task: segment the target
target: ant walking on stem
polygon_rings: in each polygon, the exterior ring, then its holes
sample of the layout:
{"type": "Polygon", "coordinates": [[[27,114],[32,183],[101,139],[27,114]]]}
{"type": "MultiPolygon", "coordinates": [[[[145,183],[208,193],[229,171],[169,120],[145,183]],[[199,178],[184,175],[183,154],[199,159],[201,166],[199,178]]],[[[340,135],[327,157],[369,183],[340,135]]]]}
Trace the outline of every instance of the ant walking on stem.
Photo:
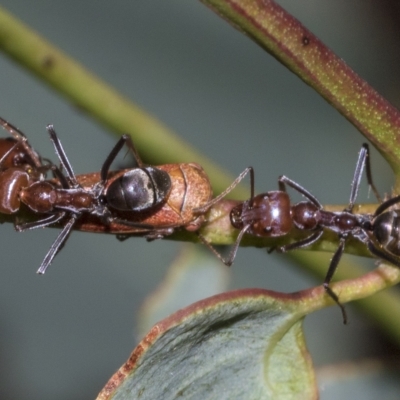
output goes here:
{"type": "Polygon", "coordinates": [[[380,203],[380,197],[372,181],[368,145],[364,143],[359,154],[352,183],[349,204],[342,212],[326,211],[321,204],[308,190],[285,176],[278,178],[279,190],[254,195],[254,172],[252,167],[246,168],[225,191],[213,199],[209,179],[200,165],[195,163],[167,164],[154,167],[143,164],[130,138],[126,135],[122,136],[104,162],[100,172],[79,175],[75,174],[52,125],[47,128],[64,172],[50,162],[43,163],[41,157],[32,149],[23,133],[0,117],[0,123],[13,137],[0,140],[0,212],[6,214],[18,214],[22,203],[39,216],[34,222],[15,223],[16,229],[20,231],[61,223],[63,228],[45,257],[38,271],[43,275],[59,250],[64,244],[74,226],[85,231],[110,233],[118,235],[141,235],[150,240],[163,237],[172,233],[179,227],[197,233],[205,219],[205,213],[232,190],[250,172],[250,198],[234,207],[230,213],[231,224],[240,231],[228,259],[224,259],[199,232],[198,237],[228,266],[232,264],[244,233],[262,237],[281,237],[289,234],[294,228],[309,233],[306,237],[286,245],[275,247],[269,251],[283,252],[308,246],[319,240],[325,228],[338,234],[339,245],[331,260],[323,285],[327,293],[341,308],[344,323],[348,322],[347,316],[337,294],[330,288],[330,284],[345,248],[346,240],[351,236],[363,242],[372,254],[400,268],[400,210],[391,209],[400,202],[400,195],[381,203],[373,215],[353,213],[362,175],[365,168],[368,183],[380,203]],[[138,166],[134,168],[110,172],[111,165],[125,144],[131,149],[138,166]],[[286,185],[300,193],[306,200],[291,204],[286,185]],[[54,179],[45,179],[49,169],[54,174],[54,179]]]}
{"type": "MultiPolygon", "coordinates": [[[[47,129],[63,170],[52,164],[43,165],[39,157],[27,143],[24,134],[4,120],[0,120],[2,126],[16,138],[16,144],[3,150],[3,171],[0,175],[0,213],[13,214],[18,212],[22,203],[41,218],[34,221],[14,224],[18,231],[50,226],[56,223],[62,224],[63,228],[46,255],[38,271],[39,275],[44,273],[59,250],[65,243],[73,227],[86,231],[110,233],[125,237],[132,234],[144,236],[149,240],[161,238],[174,232],[177,227],[196,232],[204,221],[204,213],[217,201],[232,189],[243,178],[239,177],[224,193],[211,201],[212,191],[209,179],[201,166],[195,163],[167,164],[155,167],[143,164],[129,136],[125,134],[121,137],[104,162],[100,172],[75,175],[59,139],[51,124],[47,129]],[[111,164],[126,143],[136,159],[137,168],[114,171],[110,171],[111,164]],[[24,155],[30,155],[33,165],[28,173],[19,164],[12,168],[18,162],[15,156],[12,165],[6,163],[9,157],[14,155],[19,147],[23,147],[24,155]],[[50,169],[53,173],[54,179],[46,180],[43,172],[50,169]],[[11,178],[7,175],[11,172],[15,173],[11,178]],[[2,208],[2,196],[6,198],[2,208]]],[[[214,253],[218,254],[206,240],[201,239],[214,253]]],[[[2,149],[0,140],[0,153],[2,149]]]]}
{"type": "Polygon", "coordinates": [[[339,245],[331,260],[323,285],[327,293],[337,304],[341,309],[344,323],[347,323],[347,316],[344,307],[340,302],[338,296],[330,287],[330,283],[343,253],[347,239],[351,236],[366,244],[371,253],[400,267],[400,262],[394,259],[388,251],[382,248],[384,241],[381,237],[390,235],[383,220],[390,218],[392,222],[397,217],[397,223],[400,227],[400,217],[396,216],[387,217],[381,213],[393,204],[400,202],[400,197],[385,202],[378,208],[373,216],[365,214],[354,214],[353,209],[357,196],[363,171],[365,169],[368,183],[380,203],[381,199],[372,181],[368,144],[363,144],[359,154],[352,183],[349,204],[343,211],[333,212],[325,210],[322,205],[309,191],[286,176],[281,176],[278,181],[280,190],[254,195],[254,175],[251,170],[251,198],[232,208],[230,215],[231,224],[240,231],[231,253],[225,263],[230,266],[233,262],[240,242],[244,234],[248,233],[260,237],[279,237],[287,235],[295,228],[310,233],[305,238],[283,246],[271,248],[269,252],[274,250],[280,253],[309,246],[320,239],[325,228],[337,233],[339,237],[339,245]],[[286,185],[300,193],[306,200],[292,205],[289,196],[286,191],[286,185]]]}

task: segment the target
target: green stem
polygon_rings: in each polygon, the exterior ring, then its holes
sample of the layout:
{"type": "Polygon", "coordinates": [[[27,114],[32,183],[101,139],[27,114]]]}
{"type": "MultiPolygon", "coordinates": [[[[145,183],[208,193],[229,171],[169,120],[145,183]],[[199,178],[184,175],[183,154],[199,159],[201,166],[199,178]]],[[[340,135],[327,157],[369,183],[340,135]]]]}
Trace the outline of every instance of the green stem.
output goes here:
{"type": "MultiPolygon", "coordinates": [[[[235,27],[247,35],[262,47],[314,89],[340,112],[368,138],[377,148],[390,164],[396,175],[400,176],[400,113],[385,99],[380,95],[366,82],[357,75],[342,59],[337,56],[314,35],[297,20],[272,0],[200,0],[211,8],[235,27]]],[[[399,181],[395,189],[399,189],[399,181]]]]}
{"type": "MultiPolygon", "coordinates": [[[[222,191],[234,180],[221,170],[218,166],[183,142],[175,133],[120,94],[77,62],[59,50],[35,32],[0,7],[0,49],[61,94],[77,107],[86,112],[108,128],[119,134],[128,133],[132,135],[135,144],[146,160],[161,163],[188,162],[196,161],[203,166],[211,178],[214,188],[218,193],[222,191]]],[[[243,189],[242,195],[249,193],[243,189]]]]}
{"type": "MultiPolygon", "coordinates": [[[[400,147],[398,147],[400,119],[397,111],[374,91],[296,20],[271,1],[244,0],[240,1],[207,1],[202,1],[211,6],[246,33],[319,92],[367,136],[383,152],[395,171],[399,172],[400,147]]],[[[0,8],[0,49],[55,89],[75,105],[93,116],[100,122],[118,133],[128,132],[134,135],[135,144],[148,159],[164,163],[182,161],[198,161],[210,174],[214,189],[220,192],[232,181],[221,170],[181,141],[168,129],[49,43],[5,11],[0,8]],[[164,151],[159,151],[160,145],[164,151]]],[[[203,230],[209,239],[215,243],[219,234],[231,236],[227,242],[232,243],[237,232],[233,234],[225,212],[225,228],[218,231],[216,225],[212,229],[213,219],[203,230]]],[[[326,268],[321,268],[320,262],[307,252],[299,252],[305,266],[320,270],[320,277],[326,273],[326,268]]],[[[384,313],[375,302],[369,309],[375,309],[375,315],[384,313]]],[[[249,195],[247,190],[240,195],[245,198],[249,195]]],[[[350,269],[346,268],[343,277],[347,277],[350,269]]],[[[398,306],[400,302],[396,299],[393,304],[398,306]]],[[[387,285],[395,281],[393,278],[387,285]]],[[[352,300],[346,297],[342,300],[352,300]]]]}
{"type": "MultiPolygon", "coordinates": [[[[334,277],[334,282],[330,285],[343,303],[350,301],[358,300],[356,305],[376,321],[382,329],[393,339],[400,345],[400,324],[396,322],[399,317],[400,307],[400,295],[397,291],[391,290],[382,291],[383,289],[388,288],[400,282],[400,270],[399,268],[383,264],[378,268],[368,273],[358,265],[346,258],[341,260],[334,277]]],[[[309,258],[307,252],[303,252],[297,251],[296,263],[307,269],[308,271],[322,279],[321,275],[325,275],[332,255],[324,253],[317,253],[313,255],[313,262],[309,263],[309,258]]],[[[312,310],[323,308],[327,303],[334,304],[329,297],[321,297],[317,296],[323,288],[319,288],[315,295],[318,299],[314,304],[312,300],[306,307],[316,307],[312,310]]]]}

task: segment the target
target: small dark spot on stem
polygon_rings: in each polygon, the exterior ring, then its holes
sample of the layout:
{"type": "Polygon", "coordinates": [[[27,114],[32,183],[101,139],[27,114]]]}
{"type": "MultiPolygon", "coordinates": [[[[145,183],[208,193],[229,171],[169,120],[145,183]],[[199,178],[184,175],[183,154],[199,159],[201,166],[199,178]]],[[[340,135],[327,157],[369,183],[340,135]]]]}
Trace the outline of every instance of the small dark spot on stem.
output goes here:
{"type": "Polygon", "coordinates": [[[306,46],[310,44],[310,39],[309,37],[304,35],[302,38],[302,43],[305,47],[306,46]]]}
{"type": "Polygon", "coordinates": [[[55,59],[51,56],[47,56],[43,58],[42,64],[43,68],[48,69],[52,68],[53,67],[55,63],[55,59]]]}

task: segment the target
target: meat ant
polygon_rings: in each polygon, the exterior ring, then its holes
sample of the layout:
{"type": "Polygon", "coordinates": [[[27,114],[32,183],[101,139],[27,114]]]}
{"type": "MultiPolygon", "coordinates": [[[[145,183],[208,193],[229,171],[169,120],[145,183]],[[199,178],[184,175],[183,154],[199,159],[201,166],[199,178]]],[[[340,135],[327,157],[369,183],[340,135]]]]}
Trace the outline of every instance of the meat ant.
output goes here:
{"type": "MultiPolygon", "coordinates": [[[[0,118],[0,125],[14,137],[0,140],[0,212],[6,214],[14,214],[19,211],[22,203],[32,211],[46,216],[31,222],[15,223],[16,230],[21,231],[52,225],[68,217],[63,229],[51,247],[37,273],[44,273],[46,269],[66,239],[76,220],[84,213],[90,213],[99,217],[107,224],[111,218],[111,208],[141,212],[154,209],[161,205],[171,190],[171,179],[168,173],[151,166],[144,167],[129,138],[125,135],[120,139],[105,161],[97,181],[88,188],[83,188],[77,179],[53,128],[50,124],[47,128],[62,166],[65,171],[65,175],[53,164],[43,164],[39,155],[32,149],[23,133],[6,121],[0,118]],[[112,179],[108,176],[110,166],[118,153],[127,141],[135,156],[139,167],[113,174],[112,179]],[[50,180],[45,180],[47,170],[52,171],[56,179],[50,180]]],[[[143,228],[150,227],[145,224],[136,224],[143,228]]],[[[83,176],[81,180],[87,177],[83,176]]]]}
{"type": "Polygon", "coordinates": [[[44,179],[50,167],[46,164],[43,164],[41,158],[33,149],[29,144],[24,134],[15,127],[0,117],[0,125],[10,133],[14,137],[2,138],[0,140],[0,212],[4,214],[15,214],[20,208],[19,192],[22,187],[26,187],[35,181],[44,179]]]}
{"type": "MultiPolygon", "coordinates": [[[[280,190],[254,195],[254,174],[251,170],[251,194],[250,199],[239,204],[232,209],[230,215],[231,224],[240,231],[233,248],[225,264],[229,265],[233,263],[240,242],[244,234],[248,233],[260,237],[280,237],[290,233],[294,228],[311,233],[305,238],[280,247],[273,247],[270,251],[284,252],[309,246],[321,238],[325,227],[339,235],[339,245],[333,256],[323,283],[324,288],[329,296],[334,300],[341,309],[344,323],[347,323],[347,316],[344,307],[340,302],[338,296],[329,286],[344,250],[347,239],[351,236],[365,243],[372,253],[400,267],[400,260],[394,262],[390,252],[374,245],[374,241],[378,241],[381,246],[386,243],[384,238],[392,238],[386,223],[388,218],[391,222],[391,227],[394,228],[394,220],[400,227],[400,219],[397,213],[393,212],[388,217],[382,212],[394,204],[400,202],[400,196],[383,203],[376,211],[374,216],[353,213],[354,204],[357,196],[363,171],[365,169],[368,183],[380,203],[381,199],[372,181],[368,144],[363,144],[359,154],[352,183],[349,205],[342,212],[333,212],[325,210],[320,202],[305,188],[285,176],[281,176],[278,181],[280,190]],[[286,191],[286,185],[300,193],[307,200],[291,205],[289,196],[286,191]]],[[[396,236],[397,251],[399,255],[399,236],[396,236]]],[[[399,232],[393,229],[392,235],[399,232]]]]}
{"type": "Polygon", "coordinates": [[[17,167],[28,169],[28,166],[36,170],[35,172],[39,171],[42,173],[49,169],[43,165],[41,158],[30,145],[26,137],[19,129],[0,117],[0,125],[14,137],[0,138],[0,171],[10,168],[17,167]]]}
{"type": "MultiPolygon", "coordinates": [[[[45,214],[45,217],[35,221],[16,225],[18,231],[48,226],[64,220],[62,230],[46,255],[38,271],[39,274],[43,274],[59,250],[64,244],[71,230],[79,218],[86,213],[97,217],[107,226],[112,222],[126,223],[113,216],[112,210],[127,210],[140,213],[159,208],[171,191],[171,179],[167,172],[151,166],[144,166],[134,148],[132,143],[127,135],[122,136],[112,150],[104,163],[96,181],[88,187],[84,187],[80,182],[87,180],[87,176],[76,176],[52,125],[48,125],[47,129],[62,167],[65,174],[58,168],[54,166],[50,167],[57,179],[37,181],[25,187],[20,188],[18,195],[20,200],[34,212],[40,214],[45,214]],[[134,154],[139,167],[109,174],[109,168],[124,144],[128,145],[134,154]]],[[[135,223],[129,224],[144,229],[150,229],[149,224],[135,223]]]]}
{"type": "MultiPolygon", "coordinates": [[[[60,222],[63,228],[46,255],[37,273],[43,274],[67,239],[72,228],[95,232],[105,232],[119,235],[140,234],[150,240],[160,238],[170,234],[178,227],[182,227],[189,231],[197,231],[204,220],[204,212],[197,212],[196,208],[214,204],[210,182],[202,167],[196,163],[178,164],[167,164],[156,167],[144,165],[128,135],[123,135],[109,154],[100,171],[96,173],[75,175],[69,161],[52,125],[48,125],[47,129],[61,164],[62,170],[53,164],[45,167],[53,172],[55,179],[50,180],[38,179],[15,180],[15,187],[10,196],[16,205],[9,213],[19,212],[21,202],[32,211],[45,216],[34,221],[14,225],[18,231],[48,226],[60,222]],[[129,147],[135,157],[138,168],[109,172],[112,163],[125,144],[129,147]]],[[[2,125],[9,131],[17,129],[6,122],[2,125]]],[[[217,254],[205,239],[201,239],[217,254]]],[[[43,166],[37,162],[37,170],[43,166]]],[[[228,190],[235,186],[235,181],[228,190]]],[[[225,191],[218,199],[225,195],[225,191]]]]}

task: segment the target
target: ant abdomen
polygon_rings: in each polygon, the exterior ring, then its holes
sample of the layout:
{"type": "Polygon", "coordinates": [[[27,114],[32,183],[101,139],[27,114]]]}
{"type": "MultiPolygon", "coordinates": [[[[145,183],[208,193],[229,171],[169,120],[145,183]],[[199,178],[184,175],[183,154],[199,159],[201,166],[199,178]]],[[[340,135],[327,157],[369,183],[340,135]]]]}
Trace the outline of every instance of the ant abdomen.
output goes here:
{"type": "Polygon", "coordinates": [[[171,190],[172,183],[168,173],[157,168],[148,166],[145,168],[137,168],[124,173],[124,174],[116,179],[107,187],[105,196],[109,207],[123,211],[133,211],[140,212],[162,204],[166,199],[171,190]]]}
{"type": "Polygon", "coordinates": [[[19,210],[20,206],[20,200],[18,194],[23,187],[27,187],[29,183],[29,174],[20,168],[10,168],[0,173],[0,187],[1,187],[6,189],[0,191],[0,212],[6,214],[14,214],[19,210]]]}
{"type": "Polygon", "coordinates": [[[385,248],[392,253],[399,256],[400,254],[400,217],[397,212],[393,211],[388,211],[376,217],[373,223],[373,232],[374,236],[381,246],[385,248]]]}

